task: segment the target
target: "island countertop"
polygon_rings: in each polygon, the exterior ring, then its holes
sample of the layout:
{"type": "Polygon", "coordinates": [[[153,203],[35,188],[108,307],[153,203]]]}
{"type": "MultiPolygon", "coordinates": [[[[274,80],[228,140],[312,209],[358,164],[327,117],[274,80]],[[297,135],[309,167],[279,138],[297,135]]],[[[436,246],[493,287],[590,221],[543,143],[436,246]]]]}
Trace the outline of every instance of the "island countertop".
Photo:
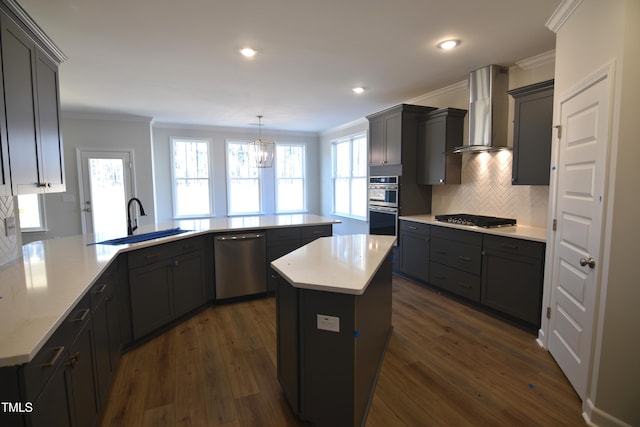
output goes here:
{"type": "Polygon", "coordinates": [[[189,231],[182,234],[136,243],[113,246],[91,244],[97,241],[119,236],[102,236],[99,240],[93,235],[79,235],[29,243],[23,246],[21,259],[0,268],[0,367],[23,364],[30,361],[100,276],[120,253],[205,234],[264,229],[340,223],[335,219],[309,214],[239,217],[225,217],[201,220],[185,220],[141,226],[136,234],[178,227],[189,231]]]}
{"type": "Polygon", "coordinates": [[[360,234],[356,235],[336,235],[329,237],[322,237],[272,262],[271,266],[293,286],[299,288],[347,294],[360,295],[364,294],[371,280],[393,247],[396,238],[392,236],[370,235],[360,234]]]}

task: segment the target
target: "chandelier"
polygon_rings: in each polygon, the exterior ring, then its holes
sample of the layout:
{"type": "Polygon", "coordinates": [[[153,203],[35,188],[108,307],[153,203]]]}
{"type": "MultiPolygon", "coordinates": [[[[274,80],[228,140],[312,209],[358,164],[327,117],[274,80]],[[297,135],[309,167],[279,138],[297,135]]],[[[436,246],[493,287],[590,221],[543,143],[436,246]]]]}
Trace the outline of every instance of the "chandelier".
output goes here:
{"type": "Polygon", "coordinates": [[[248,145],[250,155],[252,158],[252,162],[256,168],[268,168],[272,167],[275,149],[275,141],[262,140],[261,135],[261,130],[262,122],[261,124],[262,115],[258,115],[259,123],[258,121],[259,134],[259,138],[248,145]]]}

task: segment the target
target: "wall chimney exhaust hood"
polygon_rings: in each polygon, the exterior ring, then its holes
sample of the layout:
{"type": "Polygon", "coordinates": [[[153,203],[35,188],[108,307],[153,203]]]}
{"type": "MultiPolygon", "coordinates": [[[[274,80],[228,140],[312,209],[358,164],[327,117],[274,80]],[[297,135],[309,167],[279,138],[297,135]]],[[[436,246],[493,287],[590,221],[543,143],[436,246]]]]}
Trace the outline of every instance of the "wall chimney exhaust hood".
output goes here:
{"type": "Polygon", "coordinates": [[[467,144],[453,149],[456,153],[485,151],[505,149],[509,148],[507,142],[508,98],[508,67],[496,65],[489,65],[469,73],[469,84],[470,101],[469,108],[469,138],[467,144]]]}

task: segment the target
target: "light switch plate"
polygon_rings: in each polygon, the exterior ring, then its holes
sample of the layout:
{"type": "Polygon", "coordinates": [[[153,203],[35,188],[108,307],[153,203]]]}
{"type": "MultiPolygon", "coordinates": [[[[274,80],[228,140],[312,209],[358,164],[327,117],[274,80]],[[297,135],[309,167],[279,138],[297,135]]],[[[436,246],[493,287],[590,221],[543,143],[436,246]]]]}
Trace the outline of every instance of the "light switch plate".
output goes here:
{"type": "Polygon", "coordinates": [[[8,217],[4,219],[5,225],[5,235],[8,237],[15,235],[16,231],[16,226],[15,217],[11,216],[13,217],[8,217]]]}
{"type": "Polygon", "coordinates": [[[329,331],[334,332],[340,332],[340,319],[339,317],[317,314],[317,329],[329,331]]]}

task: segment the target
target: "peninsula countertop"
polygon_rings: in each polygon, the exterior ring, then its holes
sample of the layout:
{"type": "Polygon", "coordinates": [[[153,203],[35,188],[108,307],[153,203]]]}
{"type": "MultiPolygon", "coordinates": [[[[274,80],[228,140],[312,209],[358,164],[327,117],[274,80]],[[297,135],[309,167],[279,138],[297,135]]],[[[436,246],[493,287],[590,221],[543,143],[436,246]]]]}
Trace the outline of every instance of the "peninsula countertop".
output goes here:
{"type": "MultiPolygon", "coordinates": [[[[308,214],[238,217],[225,217],[202,220],[184,220],[141,226],[135,234],[178,227],[190,231],[177,235],[136,243],[113,246],[95,245],[96,235],[79,235],[29,243],[23,246],[21,259],[0,268],[0,367],[22,364],[29,362],[114,259],[121,253],[204,234],[286,227],[307,226],[340,223],[336,219],[308,214]]],[[[121,236],[101,236],[100,241],[121,236]]]]}
{"type": "Polygon", "coordinates": [[[543,228],[520,225],[488,228],[450,223],[436,220],[434,215],[425,214],[421,215],[402,216],[398,219],[439,226],[453,228],[474,232],[521,239],[545,243],[547,238],[547,229],[543,228]]]}
{"type": "Polygon", "coordinates": [[[272,262],[271,266],[293,286],[297,288],[348,294],[361,295],[365,292],[369,283],[393,247],[396,238],[392,236],[369,235],[360,234],[356,235],[336,235],[329,237],[322,237],[272,262]]]}

